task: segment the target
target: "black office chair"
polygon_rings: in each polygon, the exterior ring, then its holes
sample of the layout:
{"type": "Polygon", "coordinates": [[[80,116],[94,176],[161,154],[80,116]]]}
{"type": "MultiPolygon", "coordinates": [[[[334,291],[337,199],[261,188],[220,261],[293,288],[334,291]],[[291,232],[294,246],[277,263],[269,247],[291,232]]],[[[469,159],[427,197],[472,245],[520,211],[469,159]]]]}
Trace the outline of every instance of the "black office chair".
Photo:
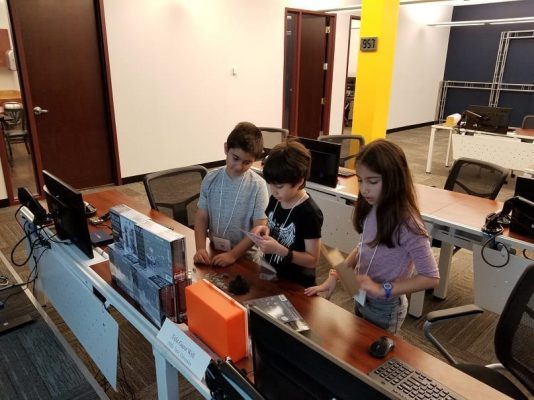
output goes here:
{"type": "Polygon", "coordinates": [[[267,155],[272,148],[286,140],[289,134],[288,130],[283,128],[261,127],[257,127],[262,132],[264,152],[262,158],[267,155]]]}
{"type": "MultiPolygon", "coordinates": [[[[495,200],[500,190],[506,181],[508,174],[508,170],[495,164],[479,160],[464,158],[459,158],[454,163],[450,171],[443,189],[463,193],[475,196],[495,200]]],[[[432,247],[441,248],[441,241],[432,238],[432,247]]],[[[460,247],[454,247],[453,254],[460,250],[460,247]]]]}
{"type": "Polygon", "coordinates": [[[4,103],[4,118],[1,119],[4,138],[8,155],[8,162],[12,168],[14,165],[13,148],[11,147],[15,144],[24,143],[28,154],[30,154],[30,141],[29,133],[26,128],[26,124],[23,107],[21,103],[9,102],[4,103]]]}
{"type": "Polygon", "coordinates": [[[196,201],[199,197],[200,193],[200,186],[203,179],[207,173],[207,169],[199,165],[185,167],[172,169],[153,173],[146,175],[143,181],[151,208],[159,211],[163,213],[186,226],[193,227],[196,210],[196,201]]]}
{"type": "Polygon", "coordinates": [[[526,129],[534,129],[534,115],[526,115],[523,119],[521,128],[526,129]]]}
{"type": "Polygon", "coordinates": [[[464,193],[475,196],[494,200],[508,177],[508,170],[498,165],[483,161],[466,158],[459,158],[454,163],[450,171],[444,187],[447,190],[464,193]]]}
{"type": "Polygon", "coordinates": [[[340,167],[347,167],[346,162],[356,158],[357,155],[360,150],[365,144],[365,140],[363,136],[359,135],[354,135],[352,134],[348,135],[342,134],[344,135],[320,135],[317,140],[324,141],[334,143],[341,144],[340,163],[340,167]]]}
{"type": "Polygon", "coordinates": [[[528,398],[512,381],[498,371],[498,369],[504,369],[510,373],[533,395],[534,389],[534,264],[530,264],[525,270],[512,291],[508,299],[497,324],[494,340],[495,351],[497,358],[501,364],[492,364],[487,366],[459,363],[430,332],[434,324],[450,320],[454,318],[482,313],[482,309],[475,305],[469,305],[431,312],[427,316],[424,326],[425,337],[441,352],[446,359],[458,369],[498,390],[514,399],[524,399],[528,398]]]}

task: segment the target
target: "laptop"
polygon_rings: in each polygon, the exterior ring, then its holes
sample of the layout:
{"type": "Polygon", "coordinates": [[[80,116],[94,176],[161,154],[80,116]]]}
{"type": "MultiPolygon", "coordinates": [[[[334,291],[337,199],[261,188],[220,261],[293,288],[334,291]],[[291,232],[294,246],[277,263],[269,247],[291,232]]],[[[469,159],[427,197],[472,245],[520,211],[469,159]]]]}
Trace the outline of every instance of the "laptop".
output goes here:
{"type": "Polygon", "coordinates": [[[345,291],[352,297],[359,293],[359,288],[356,279],[355,272],[353,268],[347,266],[345,262],[345,258],[338,249],[333,249],[328,251],[323,247],[322,251],[323,255],[330,264],[332,268],[334,268],[338,274],[338,278],[345,291]]]}

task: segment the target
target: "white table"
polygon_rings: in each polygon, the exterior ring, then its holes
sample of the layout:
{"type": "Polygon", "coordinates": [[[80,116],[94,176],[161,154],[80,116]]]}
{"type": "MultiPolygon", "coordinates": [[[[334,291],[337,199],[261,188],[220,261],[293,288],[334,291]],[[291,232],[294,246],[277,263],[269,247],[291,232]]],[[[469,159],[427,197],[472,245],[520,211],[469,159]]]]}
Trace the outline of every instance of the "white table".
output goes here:
{"type": "Polygon", "coordinates": [[[118,324],[108,312],[110,306],[117,310],[151,344],[155,363],[158,395],[158,399],[179,399],[178,372],[182,375],[206,398],[211,398],[209,391],[204,382],[199,380],[176,355],[171,352],[157,336],[159,330],[93,269],[100,263],[107,262],[107,259],[94,252],[94,259],[89,260],[77,247],[50,241],[51,248],[36,250],[35,259],[39,259],[37,289],[40,293],[39,303],[43,304],[45,297],[56,309],[111,385],[116,387],[118,351],[118,324]]]}
{"type": "Polygon", "coordinates": [[[461,129],[440,124],[431,125],[431,130],[427,158],[426,173],[431,173],[435,136],[439,132],[448,132],[448,142],[445,162],[445,166],[449,167],[451,144],[453,151],[453,159],[457,159],[463,157],[478,159],[495,163],[507,168],[524,171],[529,168],[534,168],[532,160],[534,160],[534,146],[530,143],[524,142],[524,140],[534,140],[534,130],[525,130],[519,129],[503,134],[461,129]],[[517,139],[511,141],[503,142],[502,139],[517,139]],[[466,133],[474,134],[466,137],[466,133]],[[459,132],[460,136],[452,135],[459,132]]]}
{"type": "MultiPolygon", "coordinates": [[[[474,289],[475,303],[484,308],[500,314],[510,292],[526,265],[533,262],[525,258],[511,255],[509,264],[502,268],[494,268],[485,263],[480,256],[480,247],[488,238],[481,230],[486,215],[502,209],[502,203],[495,201],[421,185],[416,185],[422,216],[428,231],[432,237],[442,241],[438,265],[441,277],[439,285],[434,291],[434,296],[444,300],[447,295],[453,250],[455,246],[473,251],[474,278],[474,289]]],[[[358,242],[358,235],[352,225],[353,202],[357,199],[357,185],[355,177],[339,179],[340,183],[336,189],[308,182],[306,188],[323,212],[324,218],[322,234],[322,242],[329,246],[338,248],[348,254],[358,242]]],[[[504,235],[498,237],[496,241],[519,250],[518,255],[523,249],[534,251],[534,241],[504,235]]],[[[423,311],[424,292],[418,292],[411,295],[409,312],[411,316],[420,317],[423,311]]],[[[487,259],[498,265],[503,261],[504,253],[487,249],[484,253],[487,259]]]]}

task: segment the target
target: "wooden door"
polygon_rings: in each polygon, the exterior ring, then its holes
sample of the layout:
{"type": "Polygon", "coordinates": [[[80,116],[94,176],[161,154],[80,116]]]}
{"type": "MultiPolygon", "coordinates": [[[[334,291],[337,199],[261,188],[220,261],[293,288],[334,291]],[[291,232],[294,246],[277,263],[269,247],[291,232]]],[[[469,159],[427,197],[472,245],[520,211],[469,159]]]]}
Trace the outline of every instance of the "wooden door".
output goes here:
{"type": "Polygon", "coordinates": [[[314,139],[319,135],[328,133],[329,117],[333,63],[333,47],[335,16],[319,13],[294,10],[287,10],[286,15],[286,25],[284,99],[284,127],[289,129],[291,134],[314,139]]]}
{"type": "Polygon", "coordinates": [[[117,146],[110,88],[102,4],[101,0],[79,0],[66,2],[61,0],[7,0],[12,26],[19,70],[38,171],[45,168],[78,189],[120,182],[117,146]],[[32,112],[37,106],[47,111],[37,116],[32,112]]]}

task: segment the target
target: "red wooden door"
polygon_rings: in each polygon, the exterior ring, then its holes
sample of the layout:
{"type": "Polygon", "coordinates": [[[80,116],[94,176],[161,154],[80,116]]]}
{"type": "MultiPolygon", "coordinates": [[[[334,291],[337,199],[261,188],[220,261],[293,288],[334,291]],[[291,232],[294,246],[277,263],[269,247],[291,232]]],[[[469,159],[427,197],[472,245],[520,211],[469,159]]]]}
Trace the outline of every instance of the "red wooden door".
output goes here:
{"type": "Polygon", "coordinates": [[[36,155],[37,169],[47,169],[78,189],[120,182],[120,178],[110,90],[103,23],[101,19],[102,3],[98,0],[79,0],[66,2],[61,0],[8,0],[23,94],[36,155]],[[39,115],[32,113],[36,106],[48,111],[39,115]]]}
{"type": "Polygon", "coordinates": [[[292,10],[287,12],[286,21],[286,40],[284,84],[284,127],[289,129],[291,134],[314,139],[321,134],[326,134],[328,131],[332,73],[333,67],[333,31],[335,16],[319,13],[292,10]]]}

